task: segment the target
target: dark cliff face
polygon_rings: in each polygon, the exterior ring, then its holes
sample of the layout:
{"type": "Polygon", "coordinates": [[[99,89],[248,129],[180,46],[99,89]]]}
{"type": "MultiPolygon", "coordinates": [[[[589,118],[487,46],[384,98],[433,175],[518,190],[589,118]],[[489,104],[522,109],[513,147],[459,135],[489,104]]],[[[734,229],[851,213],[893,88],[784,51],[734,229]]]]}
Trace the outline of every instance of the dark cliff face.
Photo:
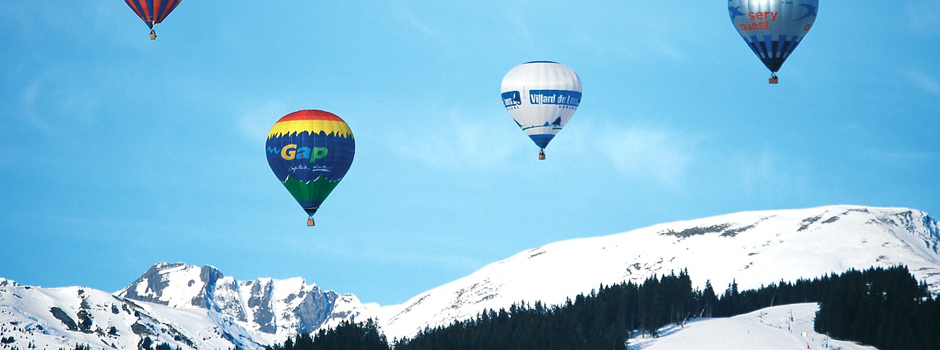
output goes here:
{"type": "Polygon", "coordinates": [[[213,267],[209,266],[202,266],[200,273],[200,282],[204,285],[199,294],[192,299],[192,305],[203,308],[209,309],[210,305],[213,305],[212,300],[216,290],[218,281],[224,277],[222,273],[213,267]]]}
{"type": "Polygon", "coordinates": [[[274,308],[273,285],[273,281],[269,280],[264,282],[258,281],[251,282],[250,296],[247,301],[247,305],[253,312],[253,322],[259,326],[259,330],[266,333],[276,333],[277,327],[276,317],[274,308]]]}
{"type": "Polygon", "coordinates": [[[18,286],[18,285],[15,281],[7,279],[0,277],[0,287],[13,286],[18,286]]]}
{"type": "Polygon", "coordinates": [[[304,287],[291,293],[283,300],[275,300],[274,291],[274,281],[271,280],[245,282],[241,287],[250,288],[250,296],[246,302],[253,316],[252,320],[254,324],[258,325],[260,331],[267,333],[276,333],[278,325],[296,324],[296,332],[302,333],[315,332],[331,316],[338,296],[335,292],[322,290],[316,286],[304,287]],[[288,310],[276,310],[274,305],[278,302],[289,304],[299,299],[300,301],[295,308],[288,310]]]}
{"type": "Polygon", "coordinates": [[[940,245],[940,227],[938,227],[937,221],[929,216],[927,216],[925,220],[927,220],[930,225],[928,226],[930,229],[930,234],[933,239],[934,245],[934,251],[940,253],[940,247],[937,246],[940,245]]]}
{"type": "Polygon", "coordinates": [[[936,220],[929,215],[925,215],[923,219],[923,224],[927,229],[927,237],[924,239],[930,249],[931,249],[936,253],[940,254],[940,229],[936,220]]]}
{"type": "Polygon", "coordinates": [[[314,286],[310,292],[302,296],[304,301],[294,309],[293,313],[299,320],[297,331],[303,333],[315,332],[320,326],[329,317],[333,310],[335,302],[337,298],[337,294],[331,291],[325,292],[321,291],[318,287],[314,286]]]}

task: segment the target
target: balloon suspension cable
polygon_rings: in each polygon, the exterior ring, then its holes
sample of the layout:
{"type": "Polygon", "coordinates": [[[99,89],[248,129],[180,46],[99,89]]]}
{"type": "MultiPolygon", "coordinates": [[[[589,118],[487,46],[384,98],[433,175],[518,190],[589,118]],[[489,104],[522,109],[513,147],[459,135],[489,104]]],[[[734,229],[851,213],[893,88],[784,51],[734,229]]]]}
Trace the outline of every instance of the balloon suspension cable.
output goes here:
{"type": "Polygon", "coordinates": [[[545,160],[546,157],[545,156],[543,149],[540,149],[540,152],[538,158],[539,156],[539,160],[545,160]]]}
{"type": "Polygon", "coordinates": [[[777,84],[778,82],[778,78],[774,72],[772,72],[772,76],[769,79],[769,84],[777,84]]]}
{"type": "Polygon", "coordinates": [[[315,222],[314,222],[313,218],[308,218],[307,221],[307,226],[310,227],[315,226],[315,222]]]}

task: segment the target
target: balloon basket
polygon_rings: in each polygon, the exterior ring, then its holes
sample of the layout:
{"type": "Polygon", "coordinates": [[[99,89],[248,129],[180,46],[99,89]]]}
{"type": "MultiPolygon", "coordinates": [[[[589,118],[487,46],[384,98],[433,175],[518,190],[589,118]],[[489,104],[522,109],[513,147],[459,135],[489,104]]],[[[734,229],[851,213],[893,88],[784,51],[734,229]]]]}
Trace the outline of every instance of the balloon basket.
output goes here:
{"type": "Polygon", "coordinates": [[[775,76],[770,77],[769,80],[769,84],[778,84],[778,77],[774,75],[775,76]]]}
{"type": "Polygon", "coordinates": [[[310,227],[314,226],[315,224],[313,219],[312,218],[308,218],[307,221],[307,226],[310,227]]]}
{"type": "Polygon", "coordinates": [[[545,156],[544,152],[540,151],[539,156],[538,155],[539,160],[545,160],[546,156],[545,156]]]}
{"type": "Polygon", "coordinates": [[[156,35],[154,31],[152,30],[149,35],[151,40],[155,40],[156,39],[156,35]]]}

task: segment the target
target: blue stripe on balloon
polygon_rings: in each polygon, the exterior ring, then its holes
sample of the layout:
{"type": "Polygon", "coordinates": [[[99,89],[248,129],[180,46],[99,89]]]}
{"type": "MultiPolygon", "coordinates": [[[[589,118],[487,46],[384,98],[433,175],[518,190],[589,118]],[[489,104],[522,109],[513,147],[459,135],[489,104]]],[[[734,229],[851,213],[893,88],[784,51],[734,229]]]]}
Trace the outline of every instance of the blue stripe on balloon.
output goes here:
{"type": "Polygon", "coordinates": [[[311,135],[305,131],[292,136],[287,134],[266,140],[266,150],[268,161],[273,171],[279,180],[283,182],[287,180],[287,176],[290,175],[304,182],[312,181],[321,176],[331,181],[337,181],[342,179],[348,171],[351,165],[355,150],[355,142],[353,138],[329,136],[322,132],[318,134],[311,135]],[[306,147],[312,149],[316,147],[327,147],[328,151],[325,157],[311,162],[307,159],[297,159],[290,161],[284,160],[279,152],[288,144],[296,144],[297,148],[306,147]]]}
{"type": "Polygon", "coordinates": [[[546,148],[549,143],[554,137],[556,135],[550,134],[532,134],[534,135],[529,135],[529,136],[533,141],[538,146],[543,149],[546,148]]]}
{"type": "Polygon", "coordinates": [[[308,201],[298,201],[298,204],[308,212],[308,214],[312,214],[311,211],[314,213],[316,212],[318,208],[322,205],[323,201],[315,200],[310,200],[308,201]]]}
{"type": "Polygon", "coordinates": [[[763,36],[768,41],[760,41],[757,36],[751,36],[749,40],[745,40],[751,49],[772,72],[778,72],[783,63],[799,44],[803,37],[797,36],[792,36],[790,40],[786,40],[787,37],[781,35],[779,41],[769,41],[770,36],[763,36]]]}
{"type": "Polygon", "coordinates": [[[771,35],[765,35],[764,34],[762,43],[764,44],[764,56],[765,58],[772,57],[773,53],[773,49],[772,49],[771,45],[775,44],[774,43],[771,35]]]}

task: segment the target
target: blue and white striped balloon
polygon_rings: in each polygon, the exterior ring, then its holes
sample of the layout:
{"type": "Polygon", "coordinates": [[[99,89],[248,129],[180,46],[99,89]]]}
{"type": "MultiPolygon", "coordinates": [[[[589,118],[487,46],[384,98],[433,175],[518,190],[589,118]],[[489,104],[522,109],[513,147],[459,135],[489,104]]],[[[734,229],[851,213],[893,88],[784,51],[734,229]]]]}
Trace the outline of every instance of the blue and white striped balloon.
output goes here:
{"type": "Polygon", "coordinates": [[[735,28],[752,50],[772,73],[773,78],[785,61],[800,43],[811,28],[817,17],[818,5],[818,0],[729,0],[728,4],[730,17],[735,28]]]}

